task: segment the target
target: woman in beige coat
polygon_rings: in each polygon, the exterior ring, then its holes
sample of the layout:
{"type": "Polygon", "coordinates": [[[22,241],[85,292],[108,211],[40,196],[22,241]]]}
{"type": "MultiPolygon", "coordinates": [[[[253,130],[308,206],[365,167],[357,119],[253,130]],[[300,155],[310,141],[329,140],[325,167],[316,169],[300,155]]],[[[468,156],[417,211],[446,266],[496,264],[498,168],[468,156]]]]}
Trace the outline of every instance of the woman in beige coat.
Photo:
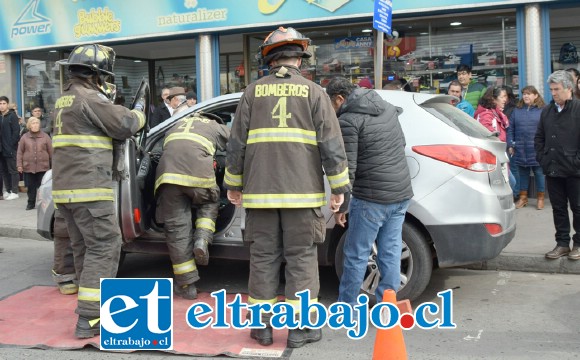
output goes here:
{"type": "Polygon", "coordinates": [[[35,208],[37,190],[46,171],[50,169],[52,156],[52,147],[51,138],[40,129],[40,120],[35,117],[30,117],[26,125],[29,131],[22,136],[19,142],[17,153],[17,171],[24,174],[24,180],[27,188],[28,200],[26,210],[30,210],[35,208]]]}

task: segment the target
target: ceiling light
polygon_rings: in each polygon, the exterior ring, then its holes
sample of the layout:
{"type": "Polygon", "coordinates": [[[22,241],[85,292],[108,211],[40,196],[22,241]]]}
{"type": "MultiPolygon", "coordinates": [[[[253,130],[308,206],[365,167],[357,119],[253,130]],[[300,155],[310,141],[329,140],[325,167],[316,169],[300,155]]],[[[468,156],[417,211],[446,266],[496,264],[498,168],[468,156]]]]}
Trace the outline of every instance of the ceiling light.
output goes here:
{"type": "Polygon", "coordinates": [[[142,60],[134,60],[134,63],[138,63],[142,62],[142,60]]]}
{"type": "Polygon", "coordinates": [[[369,33],[373,31],[372,29],[363,29],[362,32],[365,33],[369,33]]]}
{"type": "Polygon", "coordinates": [[[452,26],[458,26],[462,24],[461,22],[453,22],[449,24],[452,26]]]}
{"type": "Polygon", "coordinates": [[[52,53],[56,53],[58,51],[56,50],[51,50],[48,52],[52,53]]]}
{"type": "Polygon", "coordinates": [[[427,35],[430,33],[426,32],[421,32],[420,35],[427,35]]]}

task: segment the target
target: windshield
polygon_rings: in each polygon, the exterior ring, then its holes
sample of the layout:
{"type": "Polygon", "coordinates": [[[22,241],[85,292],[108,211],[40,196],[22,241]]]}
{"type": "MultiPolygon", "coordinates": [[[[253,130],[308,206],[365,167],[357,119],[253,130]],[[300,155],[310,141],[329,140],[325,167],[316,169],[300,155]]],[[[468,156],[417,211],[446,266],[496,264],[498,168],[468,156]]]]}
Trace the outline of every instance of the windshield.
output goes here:
{"type": "Polygon", "coordinates": [[[481,139],[489,138],[494,136],[490,131],[473,118],[461,110],[449,104],[441,102],[432,102],[423,104],[422,103],[421,107],[448,125],[469,136],[481,139]]]}

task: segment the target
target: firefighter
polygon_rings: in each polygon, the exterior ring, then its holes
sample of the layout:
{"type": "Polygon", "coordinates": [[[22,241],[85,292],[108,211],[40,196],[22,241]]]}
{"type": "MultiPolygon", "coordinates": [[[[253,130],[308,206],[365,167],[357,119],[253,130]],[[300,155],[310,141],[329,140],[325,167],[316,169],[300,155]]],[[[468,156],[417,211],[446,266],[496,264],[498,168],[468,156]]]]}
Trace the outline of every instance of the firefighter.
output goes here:
{"type": "Polygon", "coordinates": [[[119,261],[122,239],[115,211],[113,184],[113,140],[121,141],[130,137],[145,125],[145,117],[143,113],[144,100],[138,99],[136,109],[131,110],[112,103],[115,95],[111,85],[106,83],[105,77],[113,74],[115,55],[113,49],[97,44],[88,44],[75,47],[68,58],[58,63],[67,67],[71,79],[64,87],[62,96],[55,103],[56,113],[53,138],[54,155],[53,160],[53,197],[55,205],[65,220],[72,245],[77,276],[79,280],[77,309],[78,319],[74,335],[79,338],[89,338],[99,334],[100,294],[100,279],[115,277],[119,261]]]}
{"type": "Polygon", "coordinates": [[[224,151],[230,133],[229,128],[216,122],[217,116],[209,114],[194,113],[180,120],[167,132],[163,146],[163,153],[156,171],[155,191],[158,199],[156,213],[157,221],[164,224],[166,239],[175,277],[174,294],[187,299],[194,299],[198,296],[194,283],[200,278],[195,264],[208,265],[208,245],[212,242],[219,205],[220,191],[216,181],[214,169],[214,156],[217,149],[224,151]],[[197,207],[194,233],[192,226],[192,205],[197,207]]]}
{"type": "MultiPolygon", "coordinates": [[[[303,59],[311,56],[307,49],[311,41],[294,29],[280,27],[269,35],[259,49],[257,58],[270,68],[269,74],[247,87],[239,103],[228,144],[225,180],[229,199],[234,205],[246,207],[245,240],[250,242],[249,304],[272,304],[276,302],[280,268],[284,257],[286,261],[285,274],[285,301],[294,306],[298,305],[296,292],[310,290],[311,302],[317,302],[319,287],[317,255],[317,245],[324,241],[326,225],[321,207],[326,204],[323,169],[327,176],[332,194],[330,208],[336,212],[350,188],[345,150],[338,121],[329,98],[320,86],[302,77],[299,69],[303,59]]],[[[299,328],[289,331],[287,346],[293,348],[321,340],[321,329],[299,328]]],[[[272,314],[264,312],[261,319],[267,326],[263,329],[252,329],[250,336],[263,346],[273,344],[272,328],[269,321],[272,314]]]]}

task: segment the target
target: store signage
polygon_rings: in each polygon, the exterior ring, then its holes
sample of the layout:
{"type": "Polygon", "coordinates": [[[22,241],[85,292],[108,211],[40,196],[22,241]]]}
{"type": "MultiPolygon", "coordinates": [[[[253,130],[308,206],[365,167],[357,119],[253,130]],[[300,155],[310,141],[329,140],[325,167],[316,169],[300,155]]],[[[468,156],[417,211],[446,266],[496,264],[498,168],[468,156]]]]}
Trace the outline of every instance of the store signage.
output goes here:
{"type": "MultiPolygon", "coordinates": [[[[12,52],[53,47],[66,47],[88,42],[104,42],[164,37],[198,33],[219,33],[223,31],[245,32],[258,30],[267,31],[278,24],[291,25],[300,28],[300,24],[323,23],[329,21],[370,21],[372,16],[375,28],[390,34],[392,14],[405,13],[423,13],[433,11],[460,9],[471,9],[501,5],[523,4],[530,0],[439,0],[432,2],[421,0],[254,0],[237,1],[225,0],[180,0],[164,1],[162,6],[143,6],[143,0],[78,0],[0,0],[1,7],[0,16],[0,53],[12,52]]],[[[559,2],[564,0],[535,0],[535,2],[559,2]]]]}
{"type": "Polygon", "coordinates": [[[335,47],[334,45],[335,50],[347,50],[352,49],[373,48],[374,46],[373,36],[358,36],[356,37],[347,37],[335,39],[335,47]]]}
{"type": "Polygon", "coordinates": [[[374,2],[373,25],[372,27],[389,35],[391,35],[392,27],[392,13],[393,9],[391,0],[375,0],[374,2]]]}

